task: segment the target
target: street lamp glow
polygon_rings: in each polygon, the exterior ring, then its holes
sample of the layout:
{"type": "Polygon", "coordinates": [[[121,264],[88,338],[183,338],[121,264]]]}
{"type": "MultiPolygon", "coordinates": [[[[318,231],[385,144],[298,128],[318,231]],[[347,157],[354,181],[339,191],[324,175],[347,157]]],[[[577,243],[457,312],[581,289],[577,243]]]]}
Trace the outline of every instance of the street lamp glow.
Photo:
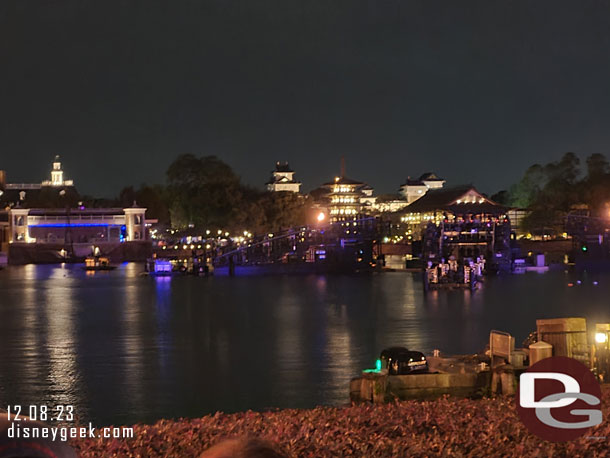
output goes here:
{"type": "Polygon", "coordinates": [[[324,221],[326,216],[325,216],[324,212],[320,212],[317,216],[317,221],[320,222],[324,221]]]}
{"type": "Polygon", "coordinates": [[[596,343],[604,343],[608,340],[608,336],[607,333],[603,332],[597,332],[595,335],[595,339],[596,343]]]}

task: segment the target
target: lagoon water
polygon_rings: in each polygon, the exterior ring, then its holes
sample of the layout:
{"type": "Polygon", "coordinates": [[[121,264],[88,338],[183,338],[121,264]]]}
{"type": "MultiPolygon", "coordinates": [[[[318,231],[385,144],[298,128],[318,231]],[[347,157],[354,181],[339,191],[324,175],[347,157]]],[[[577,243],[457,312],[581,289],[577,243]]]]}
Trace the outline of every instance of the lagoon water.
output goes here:
{"type": "Polygon", "coordinates": [[[137,264],[124,264],[114,271],[88,274],[78,266],[29,265],[0,270],[0,405],[73,405],[80,421],[92,421],[96,426],[154,421],[161,418],[193,417],[211,413],[291,407],[305,408],[320,405],[341,405],[349,402],[349,380],[363,368],[371,367],[384,346],[400,345],[430,353],[436,348],[448,353],[469,353],[484,349],[491,328],[513,333],[518,345],[535,326],[536,317],[585,316],[590,326],[597,322],[610,322],[610,274],[577,276],[564,271],[489,278],[479,291],[442,291],[424,296],[419,273],[389,273],[353,276],[266,276],[150,278],[139,275],[143,268],[137,264]],[[580,279],[582,284],[568,287],[568,283],[580,279]]]}

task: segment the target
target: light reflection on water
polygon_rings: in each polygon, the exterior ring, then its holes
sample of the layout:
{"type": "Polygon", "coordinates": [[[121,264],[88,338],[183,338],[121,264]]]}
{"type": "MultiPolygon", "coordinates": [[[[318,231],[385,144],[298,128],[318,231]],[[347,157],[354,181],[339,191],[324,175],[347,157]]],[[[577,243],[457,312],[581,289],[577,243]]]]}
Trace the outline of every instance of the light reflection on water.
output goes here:
{"type": "Polygon", "coordinates": [[[115,271],[88,275],[77,266],[35,266],[11,267],[0,272],[0,404],[74,404],[81,418],[97,424],[151,422],[161,417],[198,416],[218,410],[231,411],[277,407],[307,407],[348,403],[348,381],[363,368],[372,367],[381,349],[394,344],[429,352],[436,348],[452,353],[476,352],[485,346],[490,328],[510,331],[519,343],[535,325],[535,318],[562,316],[586,316],[591,323],[610,321],[607,303],[610,275],[595,277],[599,284],[593,287],[593,277],[584,276],[580,288],[567,288],[569,277],[563,272],[489,279],[481,290],[422,293],[420,275],[403,273],[356,276],[306,276],[182,278],[149,278],[140,276],[141,265],[125,264],[115,271]]]}
{"type": "MultiPolygon", "coordinates": [[[[79,376],[76,360],[75,322],[74,313],[75,305],[73,299],[73,291],[77,284],[78,280],[66,274],[66,269],[62,268],[53,270],[43,286],[44,297],[41,306],[47,331],[37,336],[48,340],[41,346],[46,347],[48,353],[49,365],[47,377],[48,383],[51,390],[49,400],[52,405],[73,405],[78,401],[75,397],[79,376]]],[[[34,357],[30,363],[37,365],[34,357]]]]}

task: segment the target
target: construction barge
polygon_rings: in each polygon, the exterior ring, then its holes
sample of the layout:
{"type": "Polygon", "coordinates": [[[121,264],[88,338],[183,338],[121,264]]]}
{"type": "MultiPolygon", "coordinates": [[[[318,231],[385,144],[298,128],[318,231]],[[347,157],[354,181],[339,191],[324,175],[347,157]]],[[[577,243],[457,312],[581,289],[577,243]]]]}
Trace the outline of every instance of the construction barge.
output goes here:
{"type": "Polygon", "coordinates": [[[473,364],[458,357],[437,357],[428,357],[429,371],[424,373],[412,374],[390,374],[386,367],[378,371],[374,370],[364,371],[362,375],[350,381],[350,399],[354,402],[370,402],[379,403],[390,402],[394,400],[423,400],[434,399],[444,395],[473,398],[482,396],[486,394],[491,383],[491,372],[478,362],[473,364]]]}
{"type": "Polygon", "coordinates": [[[475,289],[485,275],[503,271],[510,272],[513,258],[510,221],[507,214],[508,209],[486,197],[471,185],[431,190],[406,208],[400,220],[409,234],[413,234],[414,255],[420,258],[422,262],[424,292],[435,289],[475,289]]]}
{"type": "Polygon", "coordinates": [[[367,369],[349,382],[350,398],[352,402],[363,402],[382,403],[398,400],[428,400],[446,395],[465,398],[477,398],[493,394],[515,394],[518,378],[528,367],[545,358],[553,356],[564,356],[576,359],[591,369],[600,382],[607,382],[610,378],[610,323],[596,324],[594,330],[587,330],[586,318],[559,318],[536,320],[536,329],[525,341],[522,348],[515,348],[515,339],[507,332],[491,331],[488,347],[485,351],[474,355],[446,356],[436,349],[431,357],[399,347],[394,347],[384,350],[377,361],[375,369],[367,369]],[[416,371],[413,366],[416,360],[420,365],[416,371]],[[424,358],[413,357],[413,353],[417,353],[424,358]]]}

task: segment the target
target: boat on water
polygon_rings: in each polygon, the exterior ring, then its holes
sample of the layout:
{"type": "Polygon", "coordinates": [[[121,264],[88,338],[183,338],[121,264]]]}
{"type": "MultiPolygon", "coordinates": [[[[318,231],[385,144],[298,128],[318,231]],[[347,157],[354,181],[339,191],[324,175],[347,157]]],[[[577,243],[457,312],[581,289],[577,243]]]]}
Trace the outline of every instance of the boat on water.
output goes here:
{"type": "Polygon", "coordinates": [[[186,273],[186,269],[182,268],[179,266],[175,267],[169,259],[160,259],[156,258],[147,260],[145,266],[146,270],[143,274],[150,276],[163,277],[180,275],[184,275],[186,273]]]}
{"type": "Polygon", "coordinates": [[[196,257],[188,259],[164,258],[154,258],[146,260],[145,266],[145,270],[142,275],[155,277],[178,276],[186,275],[205,276],[213,275],[214,271],[214,265],[208,260],[207,264],[204,259],[196,257]]]}
{"type": "Polygon", "coordinates": [[[97,256],[90,256],[85,259],[85,263],[84,270],[91,271],[105,271],[112,270],[116,269],[116,266],[111,265],[110,261],[107,257],[97,256]]]}

